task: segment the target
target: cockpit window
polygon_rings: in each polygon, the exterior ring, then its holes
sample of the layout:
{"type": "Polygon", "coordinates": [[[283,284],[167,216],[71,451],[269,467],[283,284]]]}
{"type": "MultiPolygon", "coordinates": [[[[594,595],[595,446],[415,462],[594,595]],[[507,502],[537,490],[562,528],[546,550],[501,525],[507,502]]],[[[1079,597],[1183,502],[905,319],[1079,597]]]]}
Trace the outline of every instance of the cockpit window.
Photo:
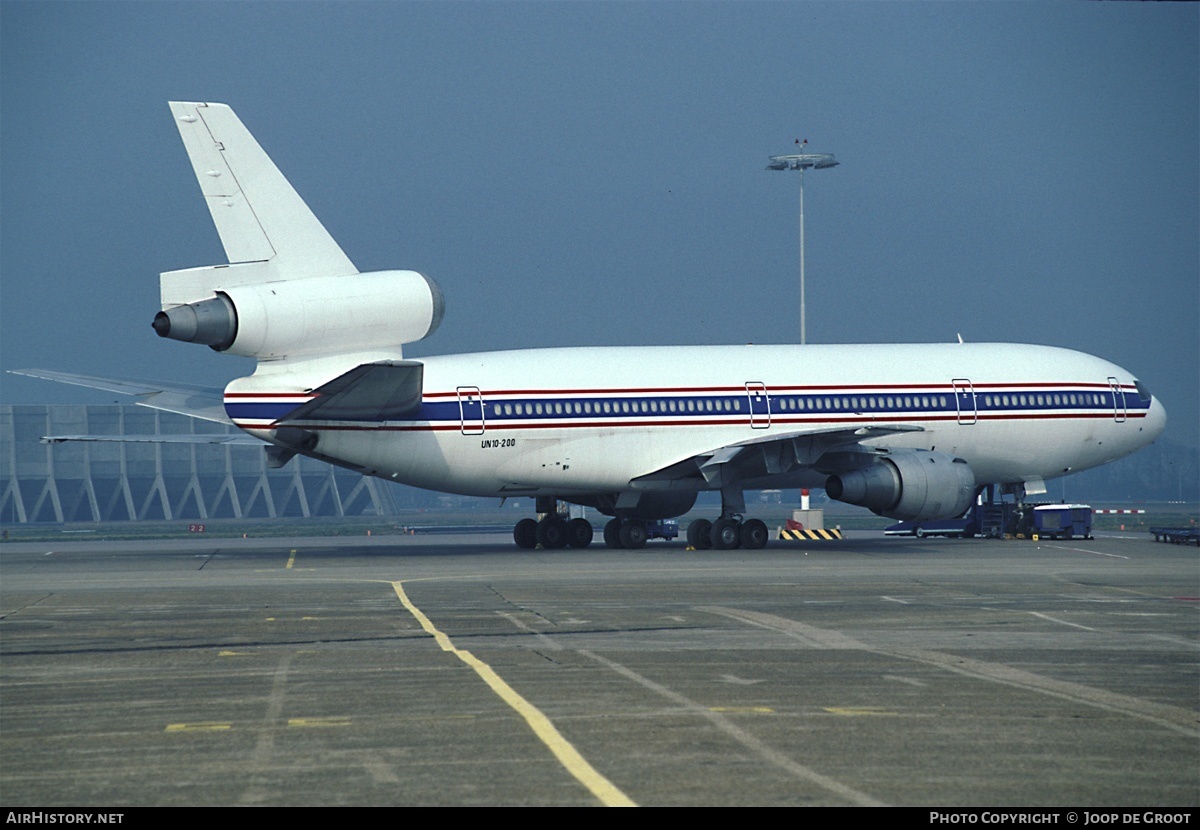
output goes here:
{"type": "Polygon", "coordinates": [[[1141,400],[1147,402],[1151,401],[1152,397],[1146,385],[1139,380],[1135,380],[1134,383],[1141,400]]]}

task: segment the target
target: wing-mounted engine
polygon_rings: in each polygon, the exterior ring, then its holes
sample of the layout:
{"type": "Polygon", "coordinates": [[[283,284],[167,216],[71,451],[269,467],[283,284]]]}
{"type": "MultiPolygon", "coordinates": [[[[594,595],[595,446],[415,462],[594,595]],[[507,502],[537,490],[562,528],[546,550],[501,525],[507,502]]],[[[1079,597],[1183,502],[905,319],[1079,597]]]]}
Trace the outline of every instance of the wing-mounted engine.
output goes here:
{"type": "Polygon", "coordinates": [[[970,507],[975,491],[975,476],[967,462],[942,452],[919,450],[897,450],[873,458],[873,463],[847,472],[830,476],[826,483],[826,492],[832,499],[866,507],[878,515],[901,520],[923,521],[961,516],[970,507]]]}
{"type": "MultiPolygon", "coordinates": [[[[423,339],[437,329],[444,311],[443,295],[435,282],[416,271],[389,271],[236,285],[225,284],[209,291],[206,299],[178,304],[168,304],[156,315],[152,326],[161,337],[204,344],[220,352],[269,360],[306,356],[399,350],[402,345],[423,339]]],[[[234,269],[193,269],[193,271],[225,271],[234,269]]],[[[164,274],[164,296],[167,279],[173,274],[164,274]]]]}

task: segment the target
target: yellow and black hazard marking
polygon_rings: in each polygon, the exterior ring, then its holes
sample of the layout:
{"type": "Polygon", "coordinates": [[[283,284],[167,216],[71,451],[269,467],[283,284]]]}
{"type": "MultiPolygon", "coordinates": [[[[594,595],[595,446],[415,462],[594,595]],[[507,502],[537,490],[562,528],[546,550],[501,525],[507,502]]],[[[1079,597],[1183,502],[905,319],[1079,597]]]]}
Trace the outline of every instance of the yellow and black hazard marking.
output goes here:
{"type": "Polygon", "coordinates": [[[780,530],[779,537],[780,540],[796,541],[819,540],[839,540],[843,538],[841,531],[836,529],[827,530],[823,529],[818,530],[812,529],[792,530],[784,528],[780,530]]]}

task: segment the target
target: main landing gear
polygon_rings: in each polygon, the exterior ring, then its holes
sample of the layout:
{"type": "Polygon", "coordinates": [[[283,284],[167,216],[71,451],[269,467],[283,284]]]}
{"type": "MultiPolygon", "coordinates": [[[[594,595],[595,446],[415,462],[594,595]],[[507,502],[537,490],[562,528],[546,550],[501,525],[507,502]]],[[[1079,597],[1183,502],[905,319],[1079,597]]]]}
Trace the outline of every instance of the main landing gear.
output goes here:
{"type": "Polygon", "coordinates": [[[587,520],[582,518],[568,519],[558,514],[550,514],[538,521],[527,517],[517,522],[514,528],[514,540],[519,548],[532,549],[539,545],[546,549],[561,549],[569,546],[575,548],[586,548],[591,544],[594,534],[592,526],[587,520]]]}
{"type": "Polygon", "coordinates": [[[604,527],[603,535],[606,546],[611,549],[639,549],[645,547],[650,535],[645,521],[637,518],[623,519],[613,517],[604,527]]]}
{"type": "MultiPolygon", "coordinates": [[[[722,511],[718,520],[697,519],[688,526],[686,535],[689,546],[698,550],[763,549],[769,538],[767,526],[759,519],[744,519],[744,499],[740,490],[722,490],[722,511]]],[[[572,518],[558,511],[558,501],[549,497],[538,497],[536,508],[542,519],[524,518],[515,524],[513,535],[517,547],[532,550],[540,545],[543,549],[586,548],[592,543],[594,532],[591,524],[584,518],[572,518]]],[[[603,528],[603,541],[608,549],[643,549],[651,538],[674,539],[678,534],[677,523],[642,519],[625,515],[609,520],[603,528]]]]}
{"type": "MultiPolygon", "coordinates": [[[[514,540],[519,548],[532,549],[540,545],[543,549],[587,548],[593,540],[593,527],[587,520],[581,518],[569,519],[561,514],[551,513],[539,520],[528,518],[518,521],[514,529],[514,540]]],[[[603,538],[606,546],[611,549],[642,549],[650,538],[673,538],[676,531],[666,535],[659,522],[650,522],[635,518],[614,518],[607,522],[603,531],[603,538]]]]}
{"type": "Polygon", "coordinates": [[[688,545],[698,550],[716,549],[727,550],[740,548],[749,549],[763,549],[766,545],[769,534],[765,523],[757,519],[749,519],[743,520],[735,514],[712,522],[706,519],[698,519],[690,523],[687,530],[688,545]]]}
{"type": "Polygon", "coordinates": [[[516,545],[524,549],[532,549],[540,545],[546,549],[561,549],[569,546],[573,548],[586,548],[591,544],[594,534],[592,526],[586,519],[578,518],[572,519],[558,512],[556,500],[537,497],[537,511],[544,514],[540,520],[529,518],[522,519],[516,523],[513,534],[516,545]]]}
{"type": "Polygon", "coordinates": [[[721,489],[722,505],[720,517],[714,522],[704,519],[697,519],[689,524],[686,535],[689,546],[697,550],[761,549],[765,547],[769,536],[765,523],[757,519],[744,519],[745,505],[743,492],[732,485],[721,489]]]}

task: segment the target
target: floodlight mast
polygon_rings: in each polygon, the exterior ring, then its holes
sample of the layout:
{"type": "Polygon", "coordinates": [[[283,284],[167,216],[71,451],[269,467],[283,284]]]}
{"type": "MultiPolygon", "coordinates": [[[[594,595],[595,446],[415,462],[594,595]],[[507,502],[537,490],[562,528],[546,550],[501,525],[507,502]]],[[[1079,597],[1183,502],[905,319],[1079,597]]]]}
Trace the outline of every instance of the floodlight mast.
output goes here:
{"type": "Polygon", "coordinates": [[[806,344],[805,266],[804,203],[804,172],[808,169],[824,169],[839,165],[832,154],[816,153],[802,153],[769,157],[768,170],[797,170],[800,174],[799,219],[800,265],[800,323],[801,345],[806,344]]]}

